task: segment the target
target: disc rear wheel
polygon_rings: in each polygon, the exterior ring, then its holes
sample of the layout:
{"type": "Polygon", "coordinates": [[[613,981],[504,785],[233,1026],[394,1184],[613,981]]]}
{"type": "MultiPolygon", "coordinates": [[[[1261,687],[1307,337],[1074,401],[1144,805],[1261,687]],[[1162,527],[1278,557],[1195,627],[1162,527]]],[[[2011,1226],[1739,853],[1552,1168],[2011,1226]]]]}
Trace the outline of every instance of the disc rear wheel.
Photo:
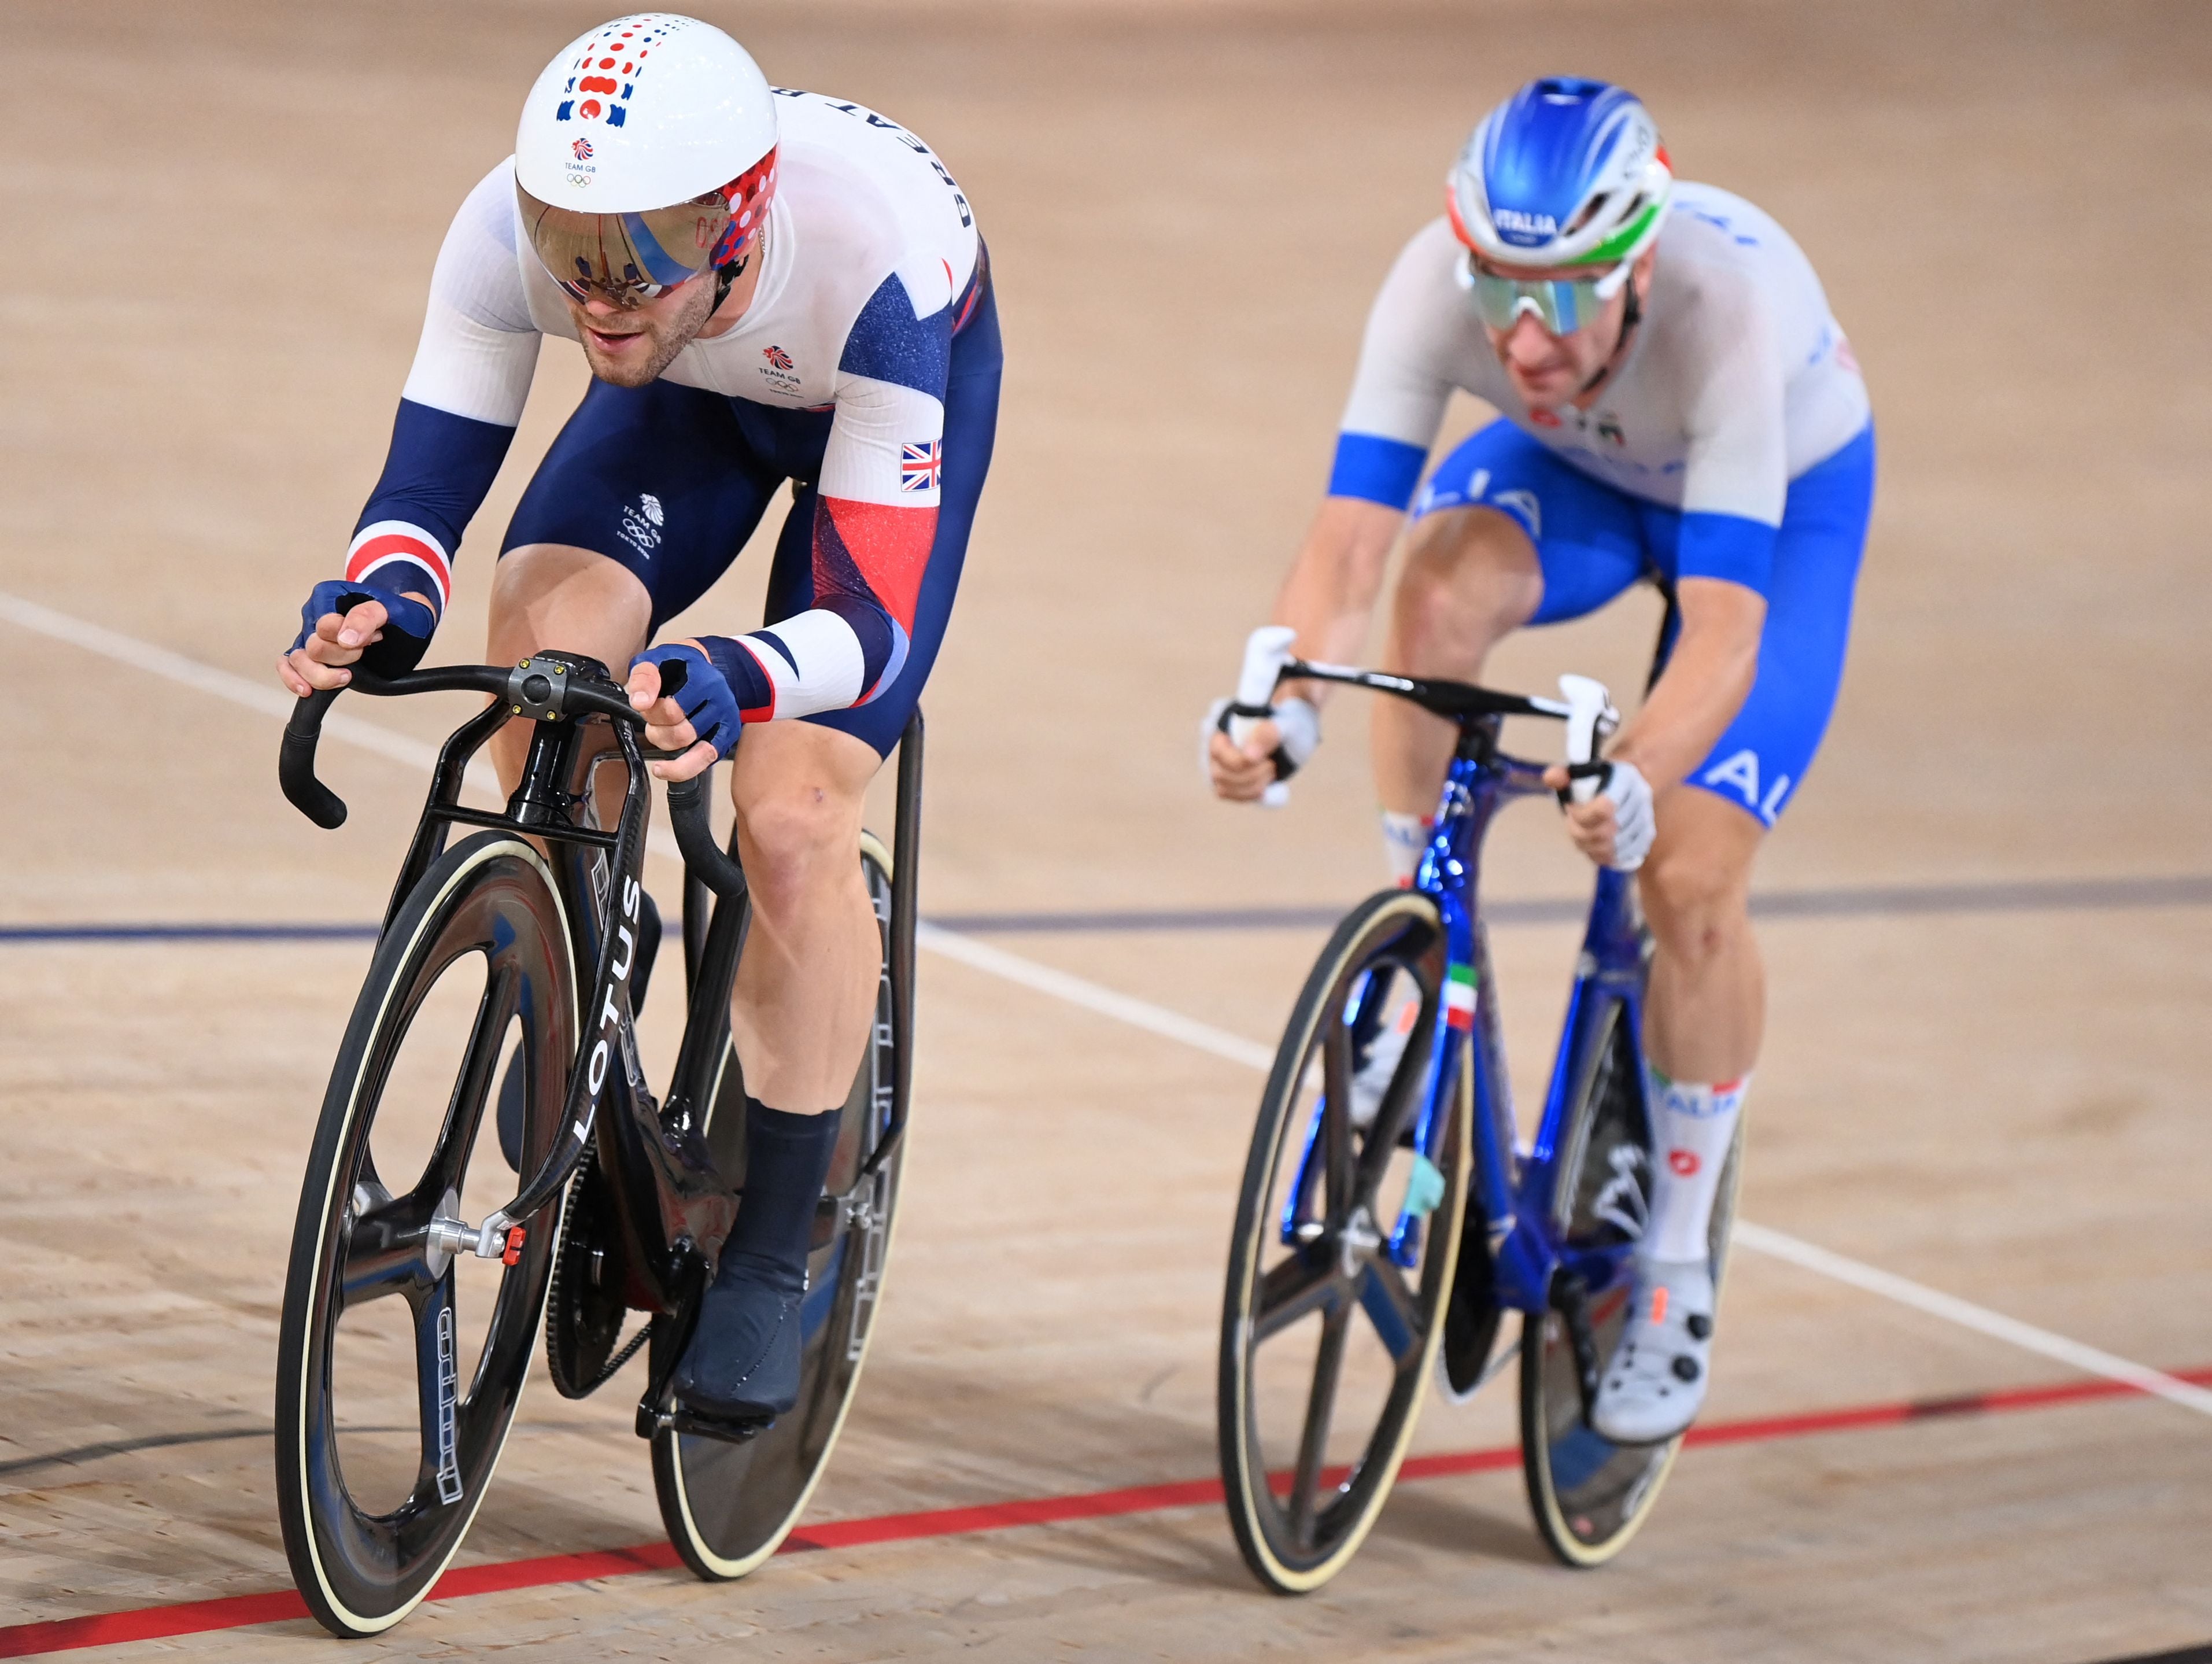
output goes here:
{"type": "MultiPolygon", "coordinates": [[[[677,1549],[696,1575],[716,1581],[743,1576],[775,1552],[801,1515],[830,1457],[855,1393],[878,1312],[891,1241],[904,1139],[877,1160],[892,1121],[897,1072],[893,1002],[907,995],[894,985],[892,966],[907,963],[892,941],[891,856],[872,835],[863,835],[862,863],[882,938],[884,962],[871,1037],[842,1115],[837,1146],[814,1223],[806,1294],[801,1305],[802,1374],[799,1404],[765,1430],[740,1443],[669,1430],[653,1440],[653,1468],[664,1522],[677,1549]]],[[[733,1048],[725,1048],[724,1077],[714,1101],[706,1132],[720,1173],[741,1186],[744,1149],[744,1091],[733,1048]]]]}

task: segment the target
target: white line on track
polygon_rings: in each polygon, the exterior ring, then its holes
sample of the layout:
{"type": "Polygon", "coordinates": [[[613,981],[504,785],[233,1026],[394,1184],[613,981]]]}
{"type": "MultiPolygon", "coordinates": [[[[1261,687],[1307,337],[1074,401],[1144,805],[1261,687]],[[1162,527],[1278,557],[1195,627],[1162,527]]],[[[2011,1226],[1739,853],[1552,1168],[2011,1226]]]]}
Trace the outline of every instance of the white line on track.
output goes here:
{"type": "Polygon", "coordinates": [[[1785,1234],[1741,1220],[1733,1230],[1734,1242],[2051,1359],[2087,1374],[2106,1377],[2205,1415],[2212,1415],[2212,1392],[2172,1376],[2033,1326],[1785,1234]]]}
{"type": "Polygon", "coordinates": [[[925,921],[917,926],[916,945],[1016,984],[1234,1063],[1264,1072],[1273,1065],[1273,1048],[1188,1017],[925,921]]]}
{"type": "MultiPolygon", "coordinates": [[[[1735,1243],[2092,1375],[2112,1380],[2201,1414],[2212,1416],[2212,1391],[1753,1223],[1739,1219],[1733,1236],[1735,1243]]],[[[1040,993],[1238,1065],[1264,1072],[1273,1065],[1273,1048],[949,930],[923,922],[917,928],[916,946],[1040,993]]],[[[296,703],[289,693],[0,591],[0,619],[283,721],[296,703]]],[[[332,712],[325,720],[324,734],[344,744],[425,771],[435,763],[437,747],[367,720],[332,712]]],[[[649,841],[653,853],[680,860],[672,836],[657,828],[649,841]]],[[[480,761],[469,770],[470,786],[497,793],[489,768],[480,761]]]]}

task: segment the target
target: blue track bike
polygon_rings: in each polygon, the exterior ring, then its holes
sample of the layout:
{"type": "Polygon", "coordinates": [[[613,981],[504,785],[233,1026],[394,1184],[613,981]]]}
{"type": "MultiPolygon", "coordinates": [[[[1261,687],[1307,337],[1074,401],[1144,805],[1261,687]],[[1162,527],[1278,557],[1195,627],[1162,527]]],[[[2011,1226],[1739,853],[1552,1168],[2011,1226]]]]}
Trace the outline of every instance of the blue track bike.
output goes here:
{"type": "MultiPolygon", "coordinates": [[[[1288,630],[1255,635],[1233,715],[1261,717],[1281,680],[1327,680],[1405,698],[1457,724],[1460,738],[1413,887],[1370,896],[1340,922],[1306,981],[1280,1044],[1260,1107],[1231,1242],[1220,1349],[1218,1435],[1226,1503],[1243,1557],[1263,1586],[1285,1594],[1312,1591],[1347,1564],[1376,1521],[1406,1456],[1431,1374],[1460,1401],[1518,1358],[1522,1468],[1538,1529],[1565,1564],[1594,1567],[1618,1553],[1647,1516],[1680,1442],[1619,1447],[1591,1430],[1587,1409],[1626,1312],[1628,1256],[1645,1219],[1652,1142],[1639,1044],[1649,944],[1630,878],[1600,871],[1542,1117],[1530,1145],[1519,1142],[1479,893],[1480,853],[1493,815],[1514,798],[1552,794],[1538,766],[1499,750],[1504,717],[1563,719],[1577,792],[1602,790],[1596,746],[1618,718],[1599,683],[1568,676],[1559,701],[1288,659],[1288,630]],[[1517,1346],[1498,1345],[1507,1311],[1521,1313],[1517,1346]]],[[[1718,1282],[1741,1164],[1741,1134],[1725,1169],[1709,1241],[1718,1282]]]]}

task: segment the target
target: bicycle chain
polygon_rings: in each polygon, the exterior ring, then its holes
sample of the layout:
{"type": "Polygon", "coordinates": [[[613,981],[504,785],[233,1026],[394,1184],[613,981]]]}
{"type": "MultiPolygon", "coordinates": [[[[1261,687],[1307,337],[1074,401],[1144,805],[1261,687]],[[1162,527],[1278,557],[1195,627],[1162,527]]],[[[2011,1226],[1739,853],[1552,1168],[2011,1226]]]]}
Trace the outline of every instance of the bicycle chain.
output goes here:
{"type": "MultiPolygon", "coordinates": [[[[562,1230],[556,1245],[549,1290],[549,1320],[544,1327],[548,1368],[563,1397],[582,1399],[599,1390],[631,1360],[652,1337],[657,1319],[651,1319],[580,1388],[565,1379],[556,1339],[556,1327],[561,1310],[562,1271],[574,1223],[574,1210],[564,1210],[562,1230]]],[[[571,1181],[572,1194],[581,1187],[589,1172],[596,1168],[596,1151],[586,1157],[571,1181]]]]}

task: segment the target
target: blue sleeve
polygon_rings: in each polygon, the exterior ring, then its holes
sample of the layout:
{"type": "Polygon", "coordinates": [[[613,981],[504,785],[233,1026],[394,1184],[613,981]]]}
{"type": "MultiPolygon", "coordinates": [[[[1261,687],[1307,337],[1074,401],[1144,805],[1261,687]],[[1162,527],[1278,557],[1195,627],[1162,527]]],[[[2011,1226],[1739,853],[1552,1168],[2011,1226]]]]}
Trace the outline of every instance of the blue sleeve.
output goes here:
{"type": "Polygon", "coordinates": [[[1768,592],[1778,528],[1757,520],[1733,514],[1692,510],[1683,514],[1677,566],[1679,578],[1711,578],[1736,583],[1765,597],[1768,592]]]}
{"type": "Polygon", "coordinates": [[[514,436],[514,428],[453,414],[404,398],[398,404],[385,467],[356,524],[345,574],[356,581],[376,571],[380,580],[398,590],[413,587],[424,580],[441,612],[449,595],[451,560],[469,522],[487,495],[514,436]],[[394,569],[403,565],[420,568],[420,578],[394,569]]]}
{"type": "Polygon", "coordinates": [[[1340,434],[1327,495],[1368,501],[1403,512],[1410,503],[1427,457],[1424,446],[1376,435],[1346,431],[1340,434]]]}

